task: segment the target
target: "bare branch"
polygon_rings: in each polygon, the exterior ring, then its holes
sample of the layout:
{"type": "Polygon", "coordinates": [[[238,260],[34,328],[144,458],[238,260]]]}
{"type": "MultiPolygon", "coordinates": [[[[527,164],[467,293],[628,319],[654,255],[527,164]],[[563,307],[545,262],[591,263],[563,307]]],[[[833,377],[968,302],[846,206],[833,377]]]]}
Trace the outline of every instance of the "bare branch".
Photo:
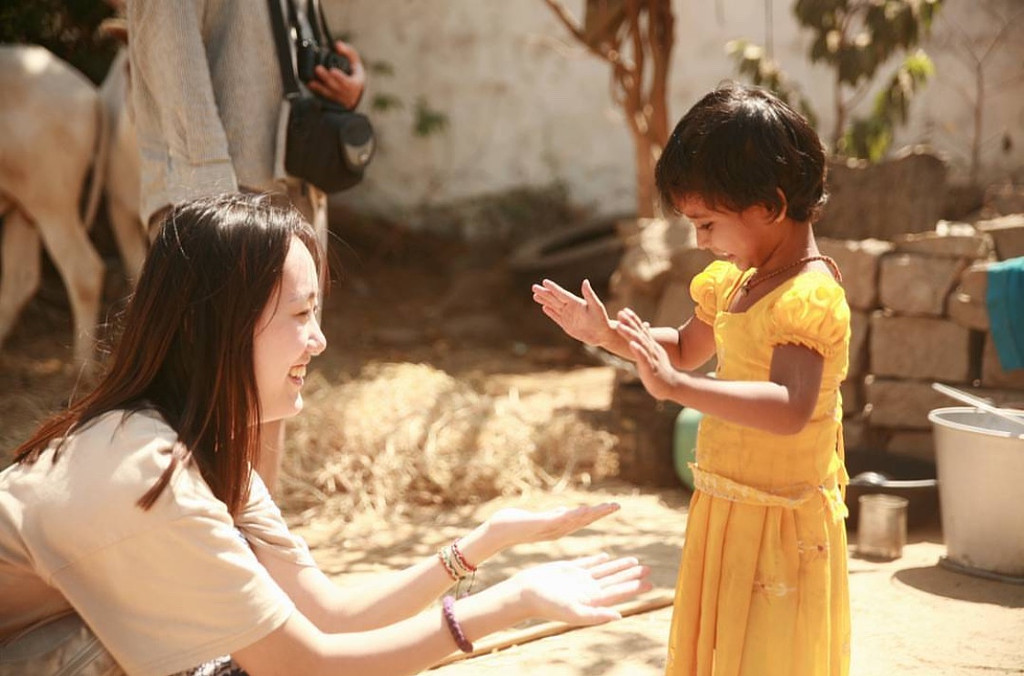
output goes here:
{"type": "Polygon", "coordinates": [[[1003,24],[999,33],[995,36],[983,55],[980,60],[984,63],[988,58],[993,49],[1003,40],[1010,29],[1014,24],[1024,16],[1024,10],[1016,14],[1013,18],[1003,24]]]}
{"type": "Polygon", "coordinates": [[[579,22],[559,0],[544,0],[564,26],[568,29],[573,36],[590,51],[599,57],[607,61],[617,68],[621,68],[627,71],[632,70],[632,66],[624,61],[621,53],[607,46],[596,46],[589,44],[579,22]]]}

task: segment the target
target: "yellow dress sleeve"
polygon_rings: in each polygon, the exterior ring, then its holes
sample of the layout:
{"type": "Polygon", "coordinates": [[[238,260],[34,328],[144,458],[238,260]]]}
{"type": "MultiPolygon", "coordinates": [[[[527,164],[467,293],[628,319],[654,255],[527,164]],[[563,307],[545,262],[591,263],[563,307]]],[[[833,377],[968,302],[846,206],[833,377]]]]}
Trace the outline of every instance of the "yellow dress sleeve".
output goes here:
{"type": "Polygon", "coordinates": [[[713,325],[721,304],[725,302],[725,297],[739,274],[738,268],[728,262],[715,260],[711,263],[701,272],[692,279],[690,286],[690,294],[695,303],[695,316],[704,323],[713,325]]]}
{"type": "Polygon", "coordinates": [[[769,341],[772,345],[795,344],[809,348],[826,357],[830,357],[847,348],[849,337],[850,313],[842,286],[831,280],[824,280],[819,274],[804,274],[796,277],[792,286],[781,294],[768,313],[768,329],[769,341]]]}

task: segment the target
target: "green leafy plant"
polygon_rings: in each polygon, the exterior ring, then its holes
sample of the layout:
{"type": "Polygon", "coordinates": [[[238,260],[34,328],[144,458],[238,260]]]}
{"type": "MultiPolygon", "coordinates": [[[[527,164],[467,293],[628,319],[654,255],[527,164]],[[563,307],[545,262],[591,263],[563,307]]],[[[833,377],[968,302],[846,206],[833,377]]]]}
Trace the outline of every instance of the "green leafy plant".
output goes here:
{"type": "Polygon", "coordinates": [[[780,68],[776,62],[767,55],[765,49],[760,46],[745,40],[733,40],[726,44],[726,50],[735,60],[738,74],[748,78],[751,83],[773,91],[778,97],[805,116],[811,125],[817,127],[818,123],[817,115],[809,101],[800,91],[799,87],[790,81],[788,77],[780,68]]]}
{"type": "Polygon", "coordinates": [[[905,60],[875,98],[871,115],[866,118],[855,118],[846,130],[839,145],[846,155],[867,159],[872,162],[878,162],[884,157],[892,142],[895,124],[907,124],[910,102],[915,94],[934,73],[932,62],[923,51],[919,50],[905,60]]]}
{"type": "MultiPolygon", "coordinates": [[[[891,143],[895,126],[906,123],[911,100],[935,71],[931,60],[918,46],[930,27],[944,0],[795,0],[793,12],[799,24],[814,33],[808,55],[812,63],[824,63],[833,70],[834,125],[829,137],[833,151],[837,154],[878,161],[884,157],[891,143]],[[906,56],[875,97],[868,117],[851,119],[850,113],[868,92],[880,69],[901,53],[906,56]]],[[[734,58],[738,72],[793,103],[812,120],[817,120],[808,102],[765,51],[747,41],[735,41],[727,44],[727,52],[734,58]]]]}

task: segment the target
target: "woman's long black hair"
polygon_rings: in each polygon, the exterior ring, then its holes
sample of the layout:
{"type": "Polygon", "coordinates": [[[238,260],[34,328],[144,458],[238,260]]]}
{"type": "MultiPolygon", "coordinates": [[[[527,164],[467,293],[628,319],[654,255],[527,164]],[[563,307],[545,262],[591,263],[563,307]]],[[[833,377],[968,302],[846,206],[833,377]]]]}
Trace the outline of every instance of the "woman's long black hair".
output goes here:
{"type": "MultiPolygon", "coordinates": [[[[294,236],[309,248],[323,282],[322,256],[313,229],[294,208],[275,196],[252,194],[232,194],[185,202],[172,208],[161,225],[122,321],[123,329],[108,371],[94,391],[44,423],[16,452],[16,462],[35,462],[48,446],[108,411],[155,409],[179,435],[170,466],[138,503],[148,509],[168,484],[179,462],[195,462],[215,495],[236,515],[248,498],[249,474],[258,461],[260,412],[253,360],[253,335],[261,313],[280,285],[285,258],[294,236]]],[[[56,462],[60,449],[59,443],[53,454],[56,462]]]]}

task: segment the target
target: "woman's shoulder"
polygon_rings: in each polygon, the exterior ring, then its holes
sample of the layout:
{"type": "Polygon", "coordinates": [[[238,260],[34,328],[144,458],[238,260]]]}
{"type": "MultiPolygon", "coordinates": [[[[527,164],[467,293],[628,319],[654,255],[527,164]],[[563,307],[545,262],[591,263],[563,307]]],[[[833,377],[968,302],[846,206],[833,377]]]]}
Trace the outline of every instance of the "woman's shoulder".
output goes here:
{"type": "MultiPolygon", "coordinates": [[[[103,464],[120,464],[126,462],[136,462],[145,457],[167,455],[178,440],[178,433],[153,409],[127,410],[117,409],[101,414],[81,425],[63,440],[61,454],[67,453],[74,463],[85,462],[103,464]]],[[[166,466],[166,463],[158,462],[155,464],[166,466]]],[[[158,467],[148,467],[152,471],[158,467]]]]}
{"type": "MultiPolygon", "coordinates": [[[[135,537],[177,522],[195,501],[169,490],[147,511],[138,506],[139,500],[157,481],[170,462],[170,450],[177,441],[177,434],[160,416],[152,412],[115,410],[97,416],[69,434],[55,450],[51,448],[35,462],[16,465],[13,473],[5,478],[4,490],[20,512],[19,532],[26,543],[30,543],[44,560],[38,562],[42,569],[52,572],[117,543],[133,542],[135,537]]],[[[185,496],[198,494],[192,486],[196,479],[177,482],[185,487],[185,496]]]]}
{"type": "Polygon", "coordinates": [[[139,437],[172,437],[177,438],[177,434],[160,413],[151,408],[141,408],[137,409],[116,409],[99,414],[76,429],[69,435],[73,439],[99,439],[105,437],[114,441],[125,441],[139,437]]]}
{"type": "MultiPolygon", "coordinates": [[[[171,462],[172,452],[178,442],[178,433],[157,413],[150,410],[112,410],[96,416],[74,429],[64,438],[52,443],[50,448],[34,463],[19,467],[18,488],[42,515],[48,510],[62,513],[65,520],[77,520],[79,516],[104,514],[106,520],[122,512],[126,517],[137,510],[136,503],[159,479],[171,462]]],[[[174,518],[175,506],[166,503],[161,510],[154,511],[153,515],[174,518]]]]}
{"type": "Polygon", "coordinates": [[[101,414],[81,425],[59,442],[58,454],[54,467],[63,467],[61,474],[74,483],[101,483],[108,492],[131,491],[140,486],[147,486],[156,481],[170,462],[170,454],[178,440],[178,434],[157,412],[150,410],[122,410],[118,409],[101,414]]]}

